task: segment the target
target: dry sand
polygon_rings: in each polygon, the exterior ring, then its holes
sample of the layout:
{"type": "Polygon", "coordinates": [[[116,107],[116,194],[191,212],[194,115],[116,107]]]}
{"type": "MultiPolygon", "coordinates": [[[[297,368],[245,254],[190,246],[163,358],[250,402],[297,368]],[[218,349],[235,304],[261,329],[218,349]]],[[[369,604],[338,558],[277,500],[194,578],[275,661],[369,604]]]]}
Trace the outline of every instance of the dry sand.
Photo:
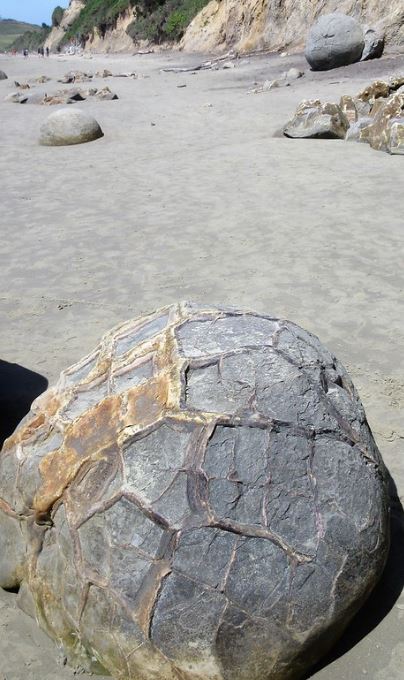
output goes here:
{"type": "MultiPolygon", "coordinates": [[[[365,145],[335,141],[294,141],[272,137],[304,97],[337,100],[341,94],[355,93],[374,78],[404,71],[404,57],[398,55],[321,74],[309,74],[289,87],[254,96],[245,94],[255,81],[271,79],[292,65],[305,65],[301,57],[268,57],[241,60],[235,69],[178,74],[160,72],[161,66],[195,63],[200,59],[169,53],[158,56],[75,58],[0,57],[0,66],[11,78],[0,83],[0,160],[1,166],[0,359],[31,369],[53,382],[60,370],[90,351],[102,333],[118,322],[181,298],[240,305],[288,317],[317,334],[347,366],[361,394],[371,426],[402,498],[404,493],[404,395],[403,214],[404,159],[373,151],[365,145]],[[78,147],[44,148],[37,145],[40,122],[54,109],[5,103],[2,99],[13,90],[13,82],[44,73],[54,78],[73,68],[95,72],[104,66],[114,72],[137,71],[150,77],[136,80],[115,78],[94,83],[108,85],[119,94],[119,101],[79,104],[97,117],[106,134],[102,140],[78,147]]],[[[392,558],[380,587],[351,626],[332,661],[314,674],[315,680],[404,680],[404,596],[400,595],[404,580],[404,528],[400,506],[396,504],[392,558]]],[[[57,662],[56,648],[14,604],[14,594],[0,594],[0,680],[61,680],[72,676],[72,671],[57,662]]],[[[44,87],[49,93],[59,87],[53,80],[44,87]]]]}

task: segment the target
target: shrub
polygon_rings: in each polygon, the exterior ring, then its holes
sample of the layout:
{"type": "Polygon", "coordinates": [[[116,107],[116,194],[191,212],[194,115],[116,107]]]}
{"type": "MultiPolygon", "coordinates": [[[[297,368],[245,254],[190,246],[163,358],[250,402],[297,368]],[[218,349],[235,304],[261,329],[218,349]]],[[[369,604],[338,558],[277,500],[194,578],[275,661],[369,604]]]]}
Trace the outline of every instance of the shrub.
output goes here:
{"type": "Polygon", "coordinates": [[[144,39],[158,44],[164,42],[174,42],[180,40],[189,24],[199,11],[207,4],[208,0],[141,0],[137,5],[137,17],[135,21],[131,23],[127,30],[128,33],[135,41],[144,39]]]}
{"type": "Polygon", "coordinates": [[[57,28],[60,24],[63,18],[64,14],[64,10],[61,6],[57,6],[54,10],[52,14],[52,26],[57,28]]]}
{"type": "Polygon", "coordinates": [[[64,37],[64,43],[73,38],[78,38],[84,41],[92,34],[96,27],[103,33],[109,28],[113,27],[116,23],[118,16],[131,7],[135,5],[136,0],[88,0],[78,16],[69,28],[64,37]]]}

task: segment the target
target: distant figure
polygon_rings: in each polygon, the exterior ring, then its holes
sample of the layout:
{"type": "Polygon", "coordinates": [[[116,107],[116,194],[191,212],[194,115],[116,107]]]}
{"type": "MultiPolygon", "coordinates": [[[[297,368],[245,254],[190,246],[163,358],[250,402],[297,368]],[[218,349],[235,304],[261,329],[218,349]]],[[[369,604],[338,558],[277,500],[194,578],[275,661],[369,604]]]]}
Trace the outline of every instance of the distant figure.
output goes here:
{"type": "Polygon", "coordinates": [[[49,52],[49,47],[46,47],[46,57],[49,57],[50,51],[49,52]]]}
{"type": "Polygon", "coordinates": [[[24,48],[23,52],[24,58],[27,58],[28,56],[28,49],[24,48]]]}
{"type": "Polygon", "coordinates": [[[57,53],[60,54],[61,52],[61,47],[59,44],[57,47],[57,53]]]}

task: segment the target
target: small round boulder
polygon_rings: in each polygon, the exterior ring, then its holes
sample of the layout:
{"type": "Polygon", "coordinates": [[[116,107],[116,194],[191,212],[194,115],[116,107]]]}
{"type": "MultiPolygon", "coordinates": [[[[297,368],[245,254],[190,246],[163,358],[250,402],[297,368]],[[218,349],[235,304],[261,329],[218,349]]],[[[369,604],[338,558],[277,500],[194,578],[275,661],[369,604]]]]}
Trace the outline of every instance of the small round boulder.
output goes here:
{"type": "Polygon", "coordinates": [[[312,70],[327,70],[357,62],[361,59],[364,47],[364,34],[361,25],[353,18],[337,11],[320,17],[310,30],[305,49],[305,56],[312,70]]]}
{"type": "Polygon", "coordinates": [[[317,338],[289,321],[251,312],[184,303],[179,303],[126,323],[107,334],[91,354],[62,373],[58,383],[35,401],[31,414],[5,443],[0,455],[0,586],[20,587],[19,602],[63,648],[70,662],[124,680],[264,680],[297,680],[328,650],[374,587],[382,572],[388,549],[388,507],[386,473],[358,396],[345,369],[317,338]]]}
{"type": "Polygon", "coordinates": [[[96,140],[104,136],[101,128],[96,119],[80,109],[74,108],[63,108],[51,114],[43,124],[40,131],[40,144],[47,146],[59,146],[80,144],[96,140]]]}

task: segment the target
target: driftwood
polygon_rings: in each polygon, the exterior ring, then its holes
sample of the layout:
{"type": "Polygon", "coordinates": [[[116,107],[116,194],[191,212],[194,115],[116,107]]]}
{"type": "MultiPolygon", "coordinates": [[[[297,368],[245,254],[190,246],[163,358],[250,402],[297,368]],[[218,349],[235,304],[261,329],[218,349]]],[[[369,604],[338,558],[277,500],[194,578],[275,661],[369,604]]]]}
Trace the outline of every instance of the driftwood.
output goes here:
{"type": "Polygon", "coordinates": [[[169,67],[161,69],[162,72],[182,73],[189,72],[193,72],[203,70],[213,70],[219,66],[220,62],[239,58],[239,54],[235,52],[231,51],[221,56],[211,60],[203,62],[202,63],[192,67],[169,67]]]}

